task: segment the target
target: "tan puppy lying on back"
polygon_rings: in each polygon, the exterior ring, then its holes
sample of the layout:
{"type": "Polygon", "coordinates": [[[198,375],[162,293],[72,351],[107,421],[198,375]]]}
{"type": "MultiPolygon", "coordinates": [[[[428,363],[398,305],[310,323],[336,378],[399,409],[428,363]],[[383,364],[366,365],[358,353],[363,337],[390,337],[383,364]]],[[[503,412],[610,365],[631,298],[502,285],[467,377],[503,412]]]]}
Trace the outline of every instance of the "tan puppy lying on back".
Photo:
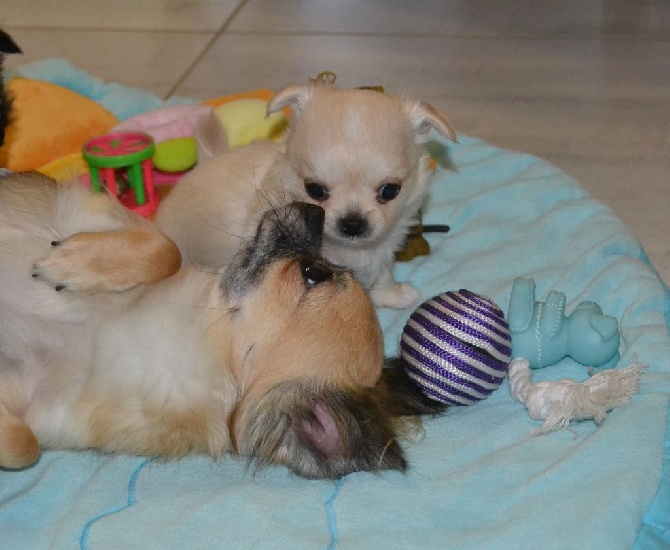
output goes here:
{"type": "Polygon", "coordinates": [[[256,460],[258,465],[283,464],[304,477],[335,477],[360,470],[405,469],[406,463],[397,439],[405,426],[401,416],[440,412],[444,407],[423,396],[400,367],[382,369],[382,335],[373,305],[352,274],[319,258],[324,216],[321,207],[297,202],[263,215],[255,232],[225,269],[218,273],[188,268],[181,269],[177,248],[151,224],[126,210],[110,196],[93,193],[77,184],[61,185],[39,173],[0,175],[0,468],[24,468],[37,460],[41,449],[88,449],[172,458],[203,452],[215,458],[229,452],[256,460]]]}
{"type": "Polygon", "coordinates": [[[431,127],[455,141],[455,135],[445,115],[426,103],[399,98],[371,90],[347,89],[312,82],[305,86],[288,87],[277,94],[269,103],[268,114],[290,105],[294,112],[294,121],[285,145],[265,144],[248,146],[229,153],[220,154],[201,164],[181,181],[160,207],[156,220],[160,228],[178,244],[185,262],[214,267],[225,265],[238,248],[240,241],[253,233],[263,211],[295,200],[321,205],[326,213],[322,254],[331,262],[351,268],[378,307],[408,308],[420,299],[419,293],[409,284],[395,282],[393,277],[394,253],[403,245],[409,227],[414,223],[429,185],[428,156],[420,147],[431,127]]]}

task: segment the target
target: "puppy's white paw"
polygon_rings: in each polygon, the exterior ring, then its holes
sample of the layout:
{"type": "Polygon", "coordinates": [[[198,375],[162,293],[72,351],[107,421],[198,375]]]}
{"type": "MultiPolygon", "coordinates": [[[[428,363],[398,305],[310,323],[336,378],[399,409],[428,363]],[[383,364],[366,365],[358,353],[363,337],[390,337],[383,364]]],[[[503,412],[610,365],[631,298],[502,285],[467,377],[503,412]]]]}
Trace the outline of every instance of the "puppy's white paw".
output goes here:
{"type": "Polygon", "coordinates": [[[372,289],[370,292],[370,296],[373,302],[376,307],[382,307],[394,309],[406,309],[418,304],[421,298],[420,294],[412,285],[405,283],[394,283],[393,285],[382,288],[372,289]]]}

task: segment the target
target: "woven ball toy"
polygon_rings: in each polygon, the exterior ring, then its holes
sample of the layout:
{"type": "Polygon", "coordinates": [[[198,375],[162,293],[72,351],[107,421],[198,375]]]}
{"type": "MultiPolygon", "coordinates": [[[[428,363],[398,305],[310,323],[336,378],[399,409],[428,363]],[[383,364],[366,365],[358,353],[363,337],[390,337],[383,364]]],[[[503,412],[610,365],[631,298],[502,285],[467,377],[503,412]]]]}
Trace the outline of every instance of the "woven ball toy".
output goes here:
{"type": "Polygon", "coordinates": [[[489,298],[461,289],[440,294],[420,305],[413,313],[403,329],[401,340],[401,355],[407,374],[429,398],[449,405],[469,405],[486,398],[500,386],[507,372],[511,358],[511,340],[508,324],[501,309],[489,298]]]}

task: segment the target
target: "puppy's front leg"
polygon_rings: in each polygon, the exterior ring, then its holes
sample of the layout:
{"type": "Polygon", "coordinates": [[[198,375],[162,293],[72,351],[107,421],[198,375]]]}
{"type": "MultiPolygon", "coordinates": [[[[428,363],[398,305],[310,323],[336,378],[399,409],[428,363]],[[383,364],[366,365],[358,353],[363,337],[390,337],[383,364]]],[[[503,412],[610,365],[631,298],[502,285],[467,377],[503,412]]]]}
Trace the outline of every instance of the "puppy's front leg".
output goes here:
{"type": "Polygon", "coordinates": [[[77,233],[60,242],[53,242],[51,251],[45,258],[35,264],[33,275],[51,284],[59,291],[65,290],[90,292],[113,291],[123,291],[144,283],[156,282],[173,274],[180,268],[181,257],[176,244],[149,224],[120,230],[101,232],[85,232],[77,233]]]}
{"type": "Polygon", "coordinates": [[[376,283],[371,286],[369,290],[369,294],[375,306],[396,309],[406,309],[418,303],[421,297],[420,293],[412,286],[407,283],[397,283],[394,279],[391,269],[385,269],[380,275],[376,283]]]}

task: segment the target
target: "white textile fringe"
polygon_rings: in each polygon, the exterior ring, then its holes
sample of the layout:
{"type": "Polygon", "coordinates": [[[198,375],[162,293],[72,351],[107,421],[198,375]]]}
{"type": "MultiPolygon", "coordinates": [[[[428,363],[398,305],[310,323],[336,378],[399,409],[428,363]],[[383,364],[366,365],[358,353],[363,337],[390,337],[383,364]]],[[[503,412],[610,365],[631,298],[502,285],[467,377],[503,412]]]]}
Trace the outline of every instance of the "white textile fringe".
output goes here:
{"type": "Polygon", "coordinates": [[[571,379],[563,379],[556,382],[542,382],[531,384],[531,371],[527,359],[519,358],[510,362],[509,373],[510,392],[513,398],[525,405],[533,419],[546,421],[542,426],[532,431],[530,435],[534,436],[566,428],[572,420],[593,419],[598,426],[604,421],[607,412],[629,402],[633,394],[638,391],[638,380],[645,367],[635,361],[630,366],[620,369],[602,370],[581,384],[571,379]]]}

